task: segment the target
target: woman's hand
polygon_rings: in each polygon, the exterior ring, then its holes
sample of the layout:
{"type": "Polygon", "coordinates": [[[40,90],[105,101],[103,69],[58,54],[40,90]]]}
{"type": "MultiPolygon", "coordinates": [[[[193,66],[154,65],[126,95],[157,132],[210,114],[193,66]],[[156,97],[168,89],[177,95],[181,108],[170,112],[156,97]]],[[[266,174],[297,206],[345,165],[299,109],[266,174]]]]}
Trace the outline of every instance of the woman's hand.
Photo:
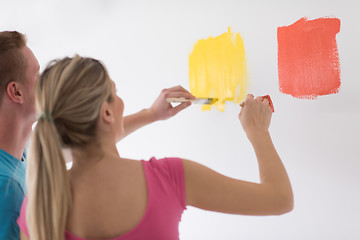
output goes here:
{"type": "Polygon", "coordinates": [[[180,86],[162,90],[159,96],[155,101],[150,108],[144,109],[138,112],[124,117],[124,126],[125,134],[121,137],[123,138],[135,131],[141,128],[158,120],[164,120],[169,118],[175,115],[187,107],[191,105],[191,102],[186,102],[174,107],[168,102],[167,103],[167,98],[180,98],[193,99],[196,97],[180,86]]]}
{"type": "Polygon", "coordinates": [[[245,132],[250,140],[251,140],[259,134],[268,133],[268,129],[270,124],[272,113],[271,108],[267,99],[260,96],[255,98],[252,94],[248,94],[245,99],[243,107],[240,112],[238,116],[245,132]]]}
{"type": "Polygon", "coordinates": [[[167,98],[176,98],[195,99],[195,98],[192,94],[182,87],[181,86],[178,86],[167,89],[163,89],[160,94],[159,96],[148,110],[152,114],[154,121],[161,120],[165,120],[175,115],[186,108],[191,105],[191,102],[185,102],[180,104],[175,107],[173,107],[168,101],[167,103],[167,98]]]}

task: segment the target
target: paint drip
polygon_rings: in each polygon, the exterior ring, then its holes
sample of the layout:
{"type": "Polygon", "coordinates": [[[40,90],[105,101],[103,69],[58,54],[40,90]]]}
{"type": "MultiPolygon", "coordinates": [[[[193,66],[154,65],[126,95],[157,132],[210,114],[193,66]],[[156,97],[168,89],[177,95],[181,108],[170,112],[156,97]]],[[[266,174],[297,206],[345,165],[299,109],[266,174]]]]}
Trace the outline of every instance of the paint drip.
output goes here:
{"type": "MultiPolygon", "coordinates": [[[[214,104],[219,111],[224,111],[225,107],[225,101],[232,101],[238,104],[245,98],[247,86],[247,79],[244,44],[242,39],[239,33],[232,33],[229,26],[228,32],[216,37],[210,37],[206,39],[199,40],[194,46],[193,50],[189,56],[189,78],[190,90],[193,95],[199,98],[218,98],[219,100],[214,104]]],[[[211,109],[212,105],[203,105],[202,108],[203,111],[211,109]]]]}
{"type": "Polygon", "coordinates": [[[338,49],[336,39],[336,35],[340,30],[340,20],[336,18],[321,18],[313,20],[309,20],[303,18],[289,26],[279,27],[277,31],[278,41],[278,64],[279,88],[282,93],[289,94],[297,98],[308,99],[315,99],[321,95],[326,95],[338,93],[341,84],[340,77],[340,65],[338,49]]]}

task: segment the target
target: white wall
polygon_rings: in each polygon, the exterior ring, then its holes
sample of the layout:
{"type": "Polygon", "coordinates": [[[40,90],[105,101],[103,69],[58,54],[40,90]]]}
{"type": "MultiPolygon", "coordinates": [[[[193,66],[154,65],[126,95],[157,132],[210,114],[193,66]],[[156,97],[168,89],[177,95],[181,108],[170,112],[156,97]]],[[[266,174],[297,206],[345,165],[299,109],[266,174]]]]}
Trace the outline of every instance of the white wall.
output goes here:
{"type": "MultiPolygon", "coordinates": [[[[360,85],[359,75],[360,33],[357,0],[317,0],[289,1],[281,0],[267,1],[193,0],[171,1],[64,0],[42,1],[13,0],[9,1],[0,0],[0,30],[17,30],[27,34],[29,45],[35,53],[43,69],[49,60],[76,53],[101,59],[107,66],[126,105],[125,115],[149,106],[163,88],[181,84],[188,89],[188,55],[197,40],[226,32],[229,25],[243,37],[251,87],[250,91],[256,95],[271,94],[275,107],[271,129],[274,142],[291,178],[295,196],[295,209],[287,215],[275,217],[255,217],[230,215],[207,212],[189,207],[183,216],[180,228],[181,239],[282,239],[286,240],[319,239],[360,239],[359,217],[360,213],[360,147],[359,143],[360,127],[359,95],[360,85]],[[288,25],[305,16],[311,19],[327,16],[339,17],[341,21],[341,30],[337,37],[340,56],[342,86],[339,94],[320,97],[316,100],[300,100],[278,92],[276,27],[288,25]]],[[[135,133],[118,144],[121,156],[140,159],[152,157],[177,156],[198,161],[228,176],[258,182],[257,166],[254,154],[237,118],[239,107],[229,103],[224,113],[217,111],[201,112],[199,106],[193,106],[173,119],[163,122],[156,123],[135,133]]]]}

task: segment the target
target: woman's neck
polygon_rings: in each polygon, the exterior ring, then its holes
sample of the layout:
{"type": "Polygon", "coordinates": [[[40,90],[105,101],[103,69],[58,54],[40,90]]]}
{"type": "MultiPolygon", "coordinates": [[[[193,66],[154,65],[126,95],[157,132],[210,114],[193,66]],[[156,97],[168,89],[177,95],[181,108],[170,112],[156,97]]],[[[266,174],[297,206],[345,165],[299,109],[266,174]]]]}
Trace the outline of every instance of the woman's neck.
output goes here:
{"type": "Polygon", "coordinates": [[[93,143],[81,148],[76,148],[72,149],[72,153],[73,163],[72,167],[70,171],[79,170],[85,170],[86,168],[90,168],[101,162],[110,160],[116,158],[120,158],[115,143],[110,144],[110,143],[105,144],[97,142],[98,143],[93,143]]]}

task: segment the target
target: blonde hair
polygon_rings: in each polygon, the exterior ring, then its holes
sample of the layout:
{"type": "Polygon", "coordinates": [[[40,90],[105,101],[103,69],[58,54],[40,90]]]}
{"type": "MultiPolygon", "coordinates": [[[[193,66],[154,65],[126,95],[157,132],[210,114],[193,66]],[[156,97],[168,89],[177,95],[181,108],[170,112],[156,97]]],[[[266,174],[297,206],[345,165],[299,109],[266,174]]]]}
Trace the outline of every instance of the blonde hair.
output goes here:
{"type": "Polygon", "coordinates": [[[31,141],[27,173],[28,195],[27,220],[31,240],[64,240],[66,223],[71,207],[72,198],[70,182],[63,154],[62,148],[84,147],[91,142],[96,141],[96,126],[102,104],[106,101],[112,101],[112,83],[104,66],[98,60],[76,56],[72,58],[67,58],[51,62],[40,77],[36,92],[36,102],[38,112],[42,113],[35,128],[31,141]]]}

